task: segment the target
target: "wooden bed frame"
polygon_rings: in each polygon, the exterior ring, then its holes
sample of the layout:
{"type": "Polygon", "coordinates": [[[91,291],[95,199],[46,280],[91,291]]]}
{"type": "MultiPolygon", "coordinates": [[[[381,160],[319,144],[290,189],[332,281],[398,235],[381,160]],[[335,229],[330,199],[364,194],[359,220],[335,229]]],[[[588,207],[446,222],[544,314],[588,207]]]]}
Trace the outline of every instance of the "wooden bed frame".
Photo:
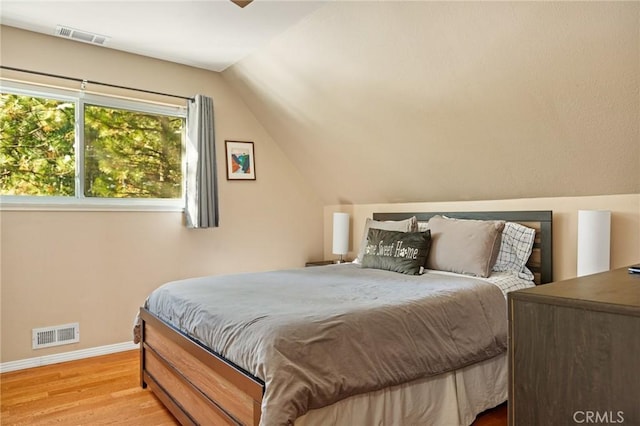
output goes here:
{"type": "MultiPolygon", "coordinates": [[[[145,309],[140,308],[141,340],[140,346],[141,366],[140,376],[142,388],[149,387],[182,425],[212,424],[259,425],[261,413],[261,402],[265,387],[264,382],[226,360],[203,345],[190,338],[145,309]]],[[[516,211],[511,212],[453,212],[431,213],[376,213],[372,216],[377,220],[399,220],[414,216],[420,221],[427,221],[432,215],[440,214],[455,218],[474,219],[494,219],[518,222],[537,230],[535,246],[528,267],[534,272],[536,285],[552,281],[552,211],[516,211]]]]}

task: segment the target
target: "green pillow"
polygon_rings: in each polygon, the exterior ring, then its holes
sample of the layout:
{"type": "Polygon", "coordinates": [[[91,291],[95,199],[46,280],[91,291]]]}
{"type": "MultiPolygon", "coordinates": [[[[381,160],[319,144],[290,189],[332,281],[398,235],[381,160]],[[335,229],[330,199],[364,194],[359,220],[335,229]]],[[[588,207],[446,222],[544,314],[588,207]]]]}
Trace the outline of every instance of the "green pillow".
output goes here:
{"type": "Polygon", "coordinates": [[[431,237],[429,229],[425,232],[410,232],[392,231],[372,228],[368,230],[367,243],[363,256],[362,267],[386,270],[412,275],[417,275],[421,273],[422,266],[424,267],[430,246],[431,237]]]}

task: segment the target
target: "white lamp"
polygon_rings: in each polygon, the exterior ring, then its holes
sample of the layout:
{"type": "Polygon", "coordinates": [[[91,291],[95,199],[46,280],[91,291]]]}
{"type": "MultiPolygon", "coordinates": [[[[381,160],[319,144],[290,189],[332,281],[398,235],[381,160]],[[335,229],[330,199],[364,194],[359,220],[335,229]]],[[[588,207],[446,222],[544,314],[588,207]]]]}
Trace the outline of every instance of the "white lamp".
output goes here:
{"type": "Polygon", "coordinates": [[[610,270],[610,240],[611,212],[603,210],[579,210],[578,215],[578,239],[577,262],[577,275],[582,276],[610,270]]]}
{"type": "Polygon", "coordinates": [[[343,256],[348,253],[349,243],[349,213],[334,212],[333,217],[333,248],[332,253],[341,256],[337,263],[344,263],[343,256]]]}

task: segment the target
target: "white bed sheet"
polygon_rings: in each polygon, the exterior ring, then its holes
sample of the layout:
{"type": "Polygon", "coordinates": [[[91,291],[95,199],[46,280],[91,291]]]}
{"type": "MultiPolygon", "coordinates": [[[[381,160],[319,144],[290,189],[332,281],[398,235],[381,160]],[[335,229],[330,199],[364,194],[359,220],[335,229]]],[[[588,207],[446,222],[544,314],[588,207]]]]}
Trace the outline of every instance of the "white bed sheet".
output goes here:
{"type": "MultiPolygon", "coordinates": [[[[517,290],[536,286],[533,281],[520,278],[514,272],[492,272],[490,276],[486,278],[478,277],[474,277],[477,279],[492,283],[498,287],[502,291],[506,298],[507,293],[517,290]]],[[[443,271],[426,269],[424,274],[438,274],[445,275],[460,276],[460,274],[443,271]]]]}
{"type": "Polygon", "coordinates": [[[366,394],[356,395],[320,409],[312,410],[296,420],[295,426],[324,426],[328,425],[341,426],[406,425],[467,426],[471,424],[479,413],[498,405],[507,400],[507,360],[506,353],[491,359],[471,365],[456,371],[417,380],[401,385],[366,394]]]}

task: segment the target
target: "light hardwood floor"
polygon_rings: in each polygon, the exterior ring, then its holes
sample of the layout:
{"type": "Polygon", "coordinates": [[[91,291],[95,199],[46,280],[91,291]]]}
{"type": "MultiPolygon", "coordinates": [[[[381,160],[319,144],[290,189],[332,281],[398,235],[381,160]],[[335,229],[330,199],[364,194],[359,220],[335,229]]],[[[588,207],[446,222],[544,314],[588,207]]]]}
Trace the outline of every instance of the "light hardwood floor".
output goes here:
{"type": "Polygon", "coordinates": [[[6,373],[0,376],[1,386],[1,425],[26,425],[39,424],[80,425],[116,424],[139,425],[176,425],[174,418],[149,391],[140,387],[139,376],[139,351],[128,351],[114,354],[6,373]]]}
{"type": "MultiPolygon", "coordinates": [[[[7,373],[0,375],[1,392],[0,397],[1,403],[0,420],[2,425],[125,425],[148,426],[177,425],[175,420],[150,391],[140,387],[139,378],[139,355],[137,350],[125,352],[7,373]]],[[[507,426],[506,404],[481,415],[472,426],[507,426]]]]}

